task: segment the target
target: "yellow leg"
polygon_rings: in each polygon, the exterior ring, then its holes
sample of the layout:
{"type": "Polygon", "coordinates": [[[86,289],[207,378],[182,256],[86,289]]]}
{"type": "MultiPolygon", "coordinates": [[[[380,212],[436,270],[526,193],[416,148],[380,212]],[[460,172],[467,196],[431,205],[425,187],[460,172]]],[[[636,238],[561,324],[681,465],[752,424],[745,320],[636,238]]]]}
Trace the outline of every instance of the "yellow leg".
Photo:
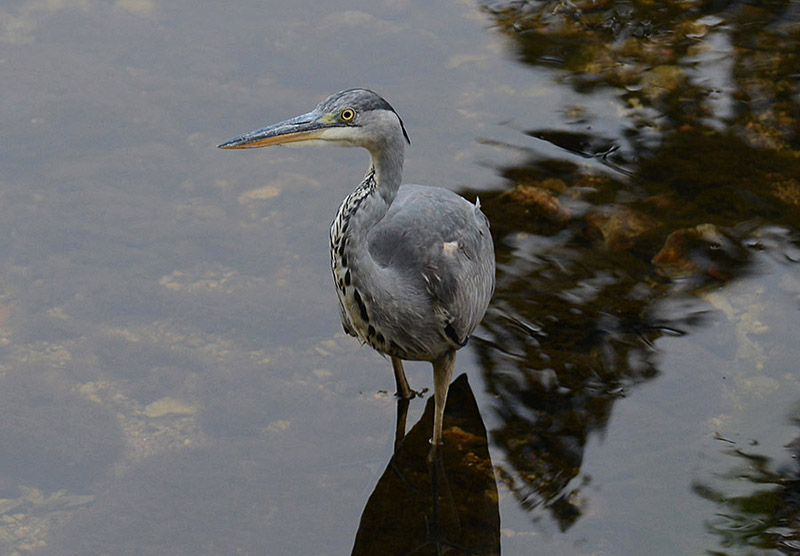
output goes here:
{"type": "Polygon", "coordinates": [[[433,362],[434,394],[434,401],[435,407],[434,416],[433,435],[431,441],[432,447],[429,456],[429,460],[434,461],[438,455],[439,446],[442,444],[442,433],[444,412],[450,381],[454,370],[456,353],[455,350],[450,350],[433,362]]]}
{"type": "Polygon", "coordinates": [[[398,397],[397,402],[397,415],[395,435],[394,449],[397,450],[398,446],[405,436],[405,432],[407,417],[410,401],[410,400],[398,397]]]}
{"type": "Polygon", "coordinates": [[[402,360],[396,357],[391,357],[391,360],[395,378],[397,389],[396,395],[400,398],[408,401],[414,397],[407,380],[403,369],[402,360]]]}

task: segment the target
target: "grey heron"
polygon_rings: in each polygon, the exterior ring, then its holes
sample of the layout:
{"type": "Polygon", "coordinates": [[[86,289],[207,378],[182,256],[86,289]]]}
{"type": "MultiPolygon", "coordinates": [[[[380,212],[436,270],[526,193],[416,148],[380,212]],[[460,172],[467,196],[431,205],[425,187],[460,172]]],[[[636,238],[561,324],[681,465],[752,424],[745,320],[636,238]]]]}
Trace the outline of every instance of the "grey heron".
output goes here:
{"type": "Polygon", "coordinates": [[[415,185],[400,185],[406,141],[410,144],[404,124],[392,106],[375,92],[365,89],[350,89],[332,95],[308,113],[242,135],[218,145],[224,149],[239,149],[300,142],[323,142],[365,148],[372,157],[364,179],[342,202],[330,228],[331,263],[344,330],[391,359],[399,398],[407,400],[414,396],[405,376],[402,360],[429,361],[433,366],[435,411],[431,455],[435,456],[442,441],[442,420],[457,350],[463,347],[487,310],[495,285],[495,258],[488,221],[479,206],[444,188],[415,185]]]}

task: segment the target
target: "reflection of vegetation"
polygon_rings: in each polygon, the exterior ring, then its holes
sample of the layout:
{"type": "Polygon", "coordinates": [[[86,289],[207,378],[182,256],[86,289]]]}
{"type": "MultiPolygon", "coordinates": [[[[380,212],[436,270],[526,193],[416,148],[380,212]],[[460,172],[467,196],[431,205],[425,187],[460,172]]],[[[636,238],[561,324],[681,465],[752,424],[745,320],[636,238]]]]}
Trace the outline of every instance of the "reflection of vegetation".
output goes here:
{"type": "Polygon", "coordinates": [[[653,2],[632,0],[579,1],[575,2],[530,0],[496,4],[486,8],[502,31],[516,42],[520,58],[530,65],[557,67],[563,80],[578,90],[588,92],[599,85],[619,89],[621,98],[629,108],[653,107],[653,120],[638,123],[662,129],[695,122],[713,112],[711,107],[722,93],[716,85],[711,85],[711,68],[705,65],[715,49],[731,46],[733,57],[732,77],[736,120],[754,140],[767,146],[788,146],[797,140],[799,111],[794,95],[800,50],[800,31],[792,13],[796,8],[791,0],[752,3],[703,0],[653,2]]]}
{"type": "Polygon", "coordinates": [[[589,92],[595,87],[605,85],[620,88],[631,106],[657,106],[662,114],[678,113],[683,106],[679,98],[672,97],[669,92],[680,90],[686,95],[689,78],[680,61],[713,26],[713,20],[704,21],[696,9],[712,2],[653,2],[621,1],[589,2],[531,2],[504,3],[489,9],[502,30],[519,42],[521,58],[528,64],[559,67],[563,78],[580,91],[589,92]]]}
{"type": "MultiPolygon", "coordinates": [[[[734,490],[740,490],[743,479],[760,488],[746,495],[734,496],[705,484],[698,483],[692,486],[695,493],[716,503],[720,508],[715,519],[706,524],[709,531],[719,536],[723,549],[741,546],[780,551],[785,554],[796,554],[800,546],[800,468],[773,470],[770,458],[738,450],[731,450],[728,454],[741,459],[741,465],[721,478],[735,483],[734,490]]],[[[724,556],[726,552],[710,552],[716,556],[724,556]]],[[[799,455],[795,449],[795,459],[799,455]]]]}
{"type": "Polygon", "coordinates": [[[567,528],[581,515],[586,478],[578,480],[587,436],[605,427],[614,402],[632,385],[658,373],[652,342],[665,333],[680,333],[698,320],[698,311],[689,308],[684,315],[660,316],[660,300],[723,285],[749,269],[750,250],[762,247],[751,238],[763,225],[783,225],[796,240],[800,211],[800,106],[795,95],[800,57],[800,23],[791,20],[791,1],[762,3],[608,0],[599,2],[522,1],[493,4],[485,9],[514,43],[523,62],[556,70],[561,82],[581,93],[615,90],[619,110],[626,122],[619,137],[592,136],[591,115],[581,107],[568,107],[567,130],[530,130],[529,135],[610,167],[613,172],[598,176],[564,160],[544,160],[535,151],[526,164],[500,171],[514,186],[507,192],[481,196],[498,244],[498,287],[492,311],[484,323],[488,336],[477,345],[503,425],[491,435],[506,452],[512,469],[501,469],[501,476],[527,509],[547,508],[560,527],[567,528]],[[675,278],[684,279],[680,287],[672,287],[675,278]]]}

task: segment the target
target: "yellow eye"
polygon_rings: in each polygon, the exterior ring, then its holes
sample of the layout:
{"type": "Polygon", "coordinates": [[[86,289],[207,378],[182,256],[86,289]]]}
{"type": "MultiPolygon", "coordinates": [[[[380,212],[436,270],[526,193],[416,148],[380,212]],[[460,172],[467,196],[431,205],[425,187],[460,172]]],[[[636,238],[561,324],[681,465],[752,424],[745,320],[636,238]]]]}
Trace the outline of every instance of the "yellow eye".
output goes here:
{"type": "Polygon", "coordinates": [[[355,116],[355,112],[352,108],[346,108],[341,112],[340,116],[343,121],[348,122],[353,120],[355,116]]]}

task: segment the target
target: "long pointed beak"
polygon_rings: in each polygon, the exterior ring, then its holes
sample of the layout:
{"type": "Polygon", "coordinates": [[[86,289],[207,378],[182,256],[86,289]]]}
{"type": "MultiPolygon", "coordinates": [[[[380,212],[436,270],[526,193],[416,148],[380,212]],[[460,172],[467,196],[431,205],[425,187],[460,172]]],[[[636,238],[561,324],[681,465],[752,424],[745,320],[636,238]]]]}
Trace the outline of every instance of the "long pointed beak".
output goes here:
{"type": "Polygon", "coordinates": [[[227,149],[236,149],[253,148],[319,139],[323,131],[328,127],[321,119],[321,115],[315,111],[241,135],[218,145],[218,148],[227,149]]]}

